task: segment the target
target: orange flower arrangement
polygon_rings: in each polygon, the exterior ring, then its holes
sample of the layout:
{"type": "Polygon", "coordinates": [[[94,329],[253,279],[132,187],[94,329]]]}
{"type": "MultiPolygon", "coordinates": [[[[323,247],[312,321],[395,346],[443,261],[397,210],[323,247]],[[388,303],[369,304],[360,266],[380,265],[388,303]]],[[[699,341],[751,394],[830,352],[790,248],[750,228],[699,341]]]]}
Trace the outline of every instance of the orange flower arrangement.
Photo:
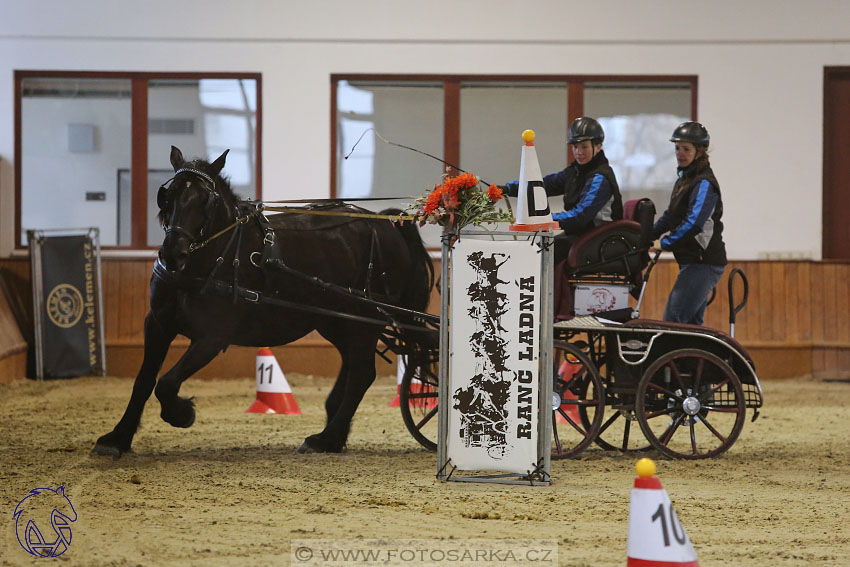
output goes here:
{"type": "Polygon", "coordinates": [[[485,190],[481,188],[479,179],[473,173],[463,173],[454,177],[446,177],[442,184],[436,185],[430,193],[415,200],[409,208],[415,209],[414,216],[421,226],[427,223],[441,225],[451,232],[456,232],[468,224],[479,226],[484,223],[510,222],[514,220],[510,212],[500,210],[496,208],[496,203],[503,198],[501,189],[495,185],[491,185],[485,190]]]}

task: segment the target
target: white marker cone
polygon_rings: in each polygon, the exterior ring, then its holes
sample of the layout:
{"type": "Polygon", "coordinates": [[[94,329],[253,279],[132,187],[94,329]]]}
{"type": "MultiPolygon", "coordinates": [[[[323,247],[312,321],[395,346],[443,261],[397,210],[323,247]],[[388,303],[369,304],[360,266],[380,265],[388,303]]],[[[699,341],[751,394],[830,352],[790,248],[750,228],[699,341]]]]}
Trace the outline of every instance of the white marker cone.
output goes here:
{"type": "MultiPolygon", "coordinates": [[[[397,393],[394,399],[388,405],[388,407],[400,407],[400,402],[401,385],[406,369],[406,367],[403,356],[399,356],[397,360],[397,393]]],[[[433,389],[429,386],[424,385],[418,378],[413,377],[411,381],[410,390],[411,394],[433,393],[433,389]]],[[[431,396],[427,396],[424,402],[422,399],[408,401],[411,407],[420,407],[431,408],[437,406],[437,400],[431,396]]]]}
{"type": "MultiPolygon", "coordinates": [[[[581,423],[577,404],[571,404],[563,403],[563,400],[577,400],[578,396],[574,394],[571,391],[567,390],[560,395],[562,402],[559,407],[555,407],[555,416],[556,424],[568,424],[567,420],[561,412],[562,410],[576,425],[581,423]]],[[[573,375],[582,368],[581,364],[571,364],[565,359],[558,370],[558,378],[565,383],[569,383],[573,375]]]]}
{"type": "Polygon", "coordinates": [[[404,361],[402,356],[398,356],[397,361],[397,390],[396,394],[394,398],[388,405],[388,407],[400,407],[400,397],[401,385],[403,378],[405,370],[405,366],[404,361]]]}
{"type": "Polygon", "coordinates": [[[510,226],[510,231],[527,232],[554,230],[559,228],[559,224],[553,221],[536,153],[536,149],[533,144],[535,133],[531,130],[525,130],[522,134],[524,145],[522,149],[520,171],[518,183],[516,222],[510,226]]]}
{"type": "Polygon", "coordinates": [[[259,348],[256,360],[256,399],[246,412],[251,413],[301,415],[300,410],[284,374],[272,352],[269,348],[259,348]]]}
{"type": "Polygon", "coordinates": [[[638,474],[631,492],[627,552],[627,567],[698,567],[697,555],[689,539],[672,506],[670,499],[655,474],[655,464],[651,459],[643,458],[638,461],[636,468],[638,474]]]}

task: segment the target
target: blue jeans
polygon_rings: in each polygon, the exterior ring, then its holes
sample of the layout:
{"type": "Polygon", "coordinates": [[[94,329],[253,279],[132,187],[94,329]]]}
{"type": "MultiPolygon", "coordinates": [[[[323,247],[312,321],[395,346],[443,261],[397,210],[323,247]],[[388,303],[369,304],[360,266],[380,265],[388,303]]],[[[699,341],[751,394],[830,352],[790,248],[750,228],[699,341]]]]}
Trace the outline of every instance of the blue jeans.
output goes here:
{"type": "Polygon", "coordinates": [[[678,277],[668,298],[663,317],[665,321],[702,325],[704,313],[709,295],[722,276],[725,270],[725,266],[719,266],[693,263],[680,265],[678,277]]]}

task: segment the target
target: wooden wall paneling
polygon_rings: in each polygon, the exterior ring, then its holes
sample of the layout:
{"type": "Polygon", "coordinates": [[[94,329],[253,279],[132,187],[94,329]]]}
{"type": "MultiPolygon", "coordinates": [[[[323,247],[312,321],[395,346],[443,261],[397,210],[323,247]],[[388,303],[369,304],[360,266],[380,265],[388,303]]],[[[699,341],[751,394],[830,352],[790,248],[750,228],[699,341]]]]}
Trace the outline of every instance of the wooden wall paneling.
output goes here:
{"type": "Polygon", "coordinates": [[[769,285],[771,293],[771,310],[773,335],[774,341],[784,343],[789,342],[789,334],[793,334],[793,330],[789,331],[786,315],[787,311],[787,307],[786,284],[784,276],[784,263],[775,261],[769,263],[770,272],[769,285]]]}
{"type": "Polygon", "coordinates": [[[107,344],[114,341],[119,337],[120,313],[120,293],[121,279],[119,269],[119,265],[115,262],[102,262],[103,311],[104,329],[104,336],[107,344]]]}
{"type": "Polygon", "coordinates": [[[132,316],[132,307],[131,296],[126,295],[127,288],[133,286],[133,277],[132,262],[118,261],[116,264],[121,284],[115,299],[118,304],[113,306],[119,313],[118,327],[116,331],[115,339],[119,342],[127,341],[131,337],[135,322],[132,316]]]}
{"type": "Polygon", "coordinates": [[[780,263],[782,273],[778,277],[782,278],[784,286],[783,307],[786,319],[785,334],[787,342],[799,342],[800,338],[799,333],[799,323],[800,313],[799,306],[801,294],[798,285],[797,272],[801,263],[799,262],[780,263]]]}
{"type": "MultiPolygon", "coordinates": [[[[736,316],[736,337],[739,341],[743,340],[747,340],[757,336],[757,326],[754,322],[758,317],[754,317],[755,311],[753,306],[750,302],[753,290],[749,278],[747,283],[751,286],[748,291],[747,304],[736,316]]],[[[729,274],[733,268],[740,268],[743,270],[745,277],[750,278],[748,274],[752,274],[752,265],[748,263],[741,263],[740,262],[732,265],[727,272],[727,279],[724,285],[724,292],[728,301],[728,280],[729,274]]],[[[744,287],[742,282],[739,277],[736,277],[734,291],[736,303],[740,303],[743,299],[744,295],[744,287]]],[[[727,314],[727,323],[728,321],[728,312],[727,314]]]]}
{"type": "Polygon", "coordinates": [[[823,273],[823,264],[813,265],[810,273],[809,290],[811,301],[811,320],[812,342],[818,344],[822,344],[825,340],[823,311],[824,313],[825,300],[822,283],[823,273]]]}
{"type": "Polygon", "coordinates": [[[837,305],[836,309],[838,328],[837,338],[844,348],[850,347],[850,264],[841,264],[836,266],[836,279],[833,284],[836,290],[837,305]]]}
{"type": "Polygon", "coordinates": [[[773,307],[771,283],[770,281],[772,273],[769,262],[759,262],[753,272],[755,281],[753,287],[757,291],[759,320],[758,329],[759,334],[763,341],[771,342],[775,342],[777,338],[774,332],[772,311],[773,307]]]}
{"type": "Polygon", "coordinates": [[[802,343],[810,343],[812,340],[812,314],[813,310],[812,297],[810,291],[812,262],[796,262],[797,280],[796,286],[798,291],[797,297],[798,319],[796,336],[798,341],[802,343]]]}
{"type": "Polygon", "coordinates": [[[762,303],[759,291],[759,269],[758,264],[750,264],[742,266],[748,279],[749,287],[749,294],[747,307],[744,309],[750,312],[747,315],[747,325],[746,333],[748,337],[761,337],[761,307],[762,303]]]}
{"type": "MultiPolygon", "coordinates": [[[[828,343],[835,343],[838,338],[838,323],[839,313],[837,313],[837,282],[836,278],[837,270],[837,265],[830,263],[822,265],[823,274],[819,281],[819,292],[823,294],[824,300],[824,305],[822,315],[823,319],[824,333],[823,339],[828,343]]],[[[847,314],[839,314],[843,317],[847,314]]]]}

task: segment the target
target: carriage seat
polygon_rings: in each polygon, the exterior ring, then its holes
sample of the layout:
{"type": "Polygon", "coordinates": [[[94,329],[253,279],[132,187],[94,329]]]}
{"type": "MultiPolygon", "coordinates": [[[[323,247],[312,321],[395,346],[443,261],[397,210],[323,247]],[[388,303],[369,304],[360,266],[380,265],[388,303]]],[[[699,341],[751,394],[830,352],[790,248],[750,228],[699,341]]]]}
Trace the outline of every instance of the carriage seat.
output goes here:
{"type": "Polygon", "coordinates": [[[567,265],[570,269],[571,275],[578,276],[584,274],[609,274],[631,276],[642,271],[649,262],[648,249],[651,242],[651,232],[655,214],[655,208],[652,200],[644,198],[627,201],[624,205],[624,219],[605,223],[588,231],[575,241],[571,247],[567,259],[567,265]]]}
{"type": "MultiPolygon", "coordinates": [[[[648,250],[651,240],[651,232],[656,209],[650,199],[628,200],[624,205],[624,219],[603,224],[585,233],[573,243],[566,259],[555,266],[554,289],[554,312],[556,321],[571,319],[574,315],[574,295],[576,286],[582,282],[625,287],[636,298],[643,279],[643,270],[649,262],[648,250]]],[[[628,320],[631,316],[631,308],[616,310],[619,314],[606,310],[606,317],[616,320],[628,320]]]]}

